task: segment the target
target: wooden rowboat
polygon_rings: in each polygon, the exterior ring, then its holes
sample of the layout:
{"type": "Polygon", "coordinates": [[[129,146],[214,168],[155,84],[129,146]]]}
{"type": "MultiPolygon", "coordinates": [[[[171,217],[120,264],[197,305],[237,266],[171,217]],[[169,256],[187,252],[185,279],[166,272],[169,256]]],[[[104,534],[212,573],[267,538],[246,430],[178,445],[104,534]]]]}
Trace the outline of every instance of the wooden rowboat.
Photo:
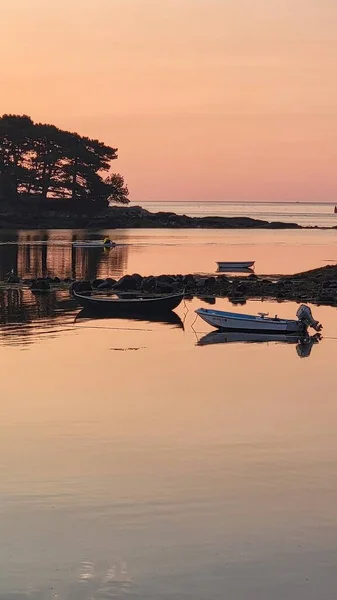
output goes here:
{"type": "Polygon", "coordinates": [[[164,314],[175,309],[180,303],[185,295],[181,293],[163,296],[130,298],[111,298],[79,294],[74,291],[73,296],[85,309],[100,313],[115,315],[116,314],[132,315],[137,314],[164,314]]]}

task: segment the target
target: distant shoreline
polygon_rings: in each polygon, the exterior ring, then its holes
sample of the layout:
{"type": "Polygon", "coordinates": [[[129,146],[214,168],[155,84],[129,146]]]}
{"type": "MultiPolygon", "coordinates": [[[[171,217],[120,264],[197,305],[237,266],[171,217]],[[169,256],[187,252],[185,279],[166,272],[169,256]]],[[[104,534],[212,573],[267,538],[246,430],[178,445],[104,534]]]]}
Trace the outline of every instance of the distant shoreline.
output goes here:
{"type": "Polygon", "coordinates": [[[0,214],[0,229],[72,229],[76,228],[93,229],[124,229],[128,228],[179,229],[307,229],[312,227],[305,227],[297,224],[277,221],[268,221],[241,216],[227,217],[214,216],[194,217],[163,211],[155,213],[139,206],[112,206],[103,213],[96,215],[85,215],[52,211],[36,211],[32,210],[18,213],[8,212],[0,214]]]}

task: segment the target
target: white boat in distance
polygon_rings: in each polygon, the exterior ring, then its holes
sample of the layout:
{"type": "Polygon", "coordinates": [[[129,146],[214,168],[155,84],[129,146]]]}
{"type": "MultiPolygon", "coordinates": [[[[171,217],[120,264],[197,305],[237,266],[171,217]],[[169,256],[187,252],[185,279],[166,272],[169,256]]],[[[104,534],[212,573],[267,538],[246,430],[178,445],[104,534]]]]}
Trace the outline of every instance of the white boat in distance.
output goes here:
{"type": "Polygon", "coordinates": [[[319,323],[313,319],[311,311],[309,307],[305,305],[301,305],[296,314],[298,320],[282,319],[277,316],[269,318],[268,313],[259,313],[257,316],[237,313],[227,312],[217,310],[200,308],[195,311],[205,322],[218,329],[227,331],[276,332],[288,334],[291,333],[304,334],[308,326],[313,327],[316,331],[320,331],[322,327],[319,323]]]}
{"type": "Polygon", "coordinates": [[[226,269],[226,270],[245,269],[253,267],[256,261],[217,261],[217,263],[219,270],[226,269]]]}

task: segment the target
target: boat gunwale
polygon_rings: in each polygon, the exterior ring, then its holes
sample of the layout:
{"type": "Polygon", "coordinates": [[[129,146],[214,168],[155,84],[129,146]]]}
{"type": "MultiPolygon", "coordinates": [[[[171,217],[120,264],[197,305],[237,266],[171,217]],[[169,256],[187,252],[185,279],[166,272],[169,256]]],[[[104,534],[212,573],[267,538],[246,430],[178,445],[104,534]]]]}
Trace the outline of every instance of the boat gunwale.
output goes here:
{"type": "Polygon", "coordinates": [[[105,304],[106,303],[111,305],[136,303],[138,304],[140,303],[153,302],[180,298],[183,299],[184,295],[182,292],[163,296],[164,295],[154,297],[144,298],[119,298],[115,299],[107,298],[99,298],[80,294],[75,291],[73,293],[74,298],[85,300],[90,302],[101,303],[105,304]]]}

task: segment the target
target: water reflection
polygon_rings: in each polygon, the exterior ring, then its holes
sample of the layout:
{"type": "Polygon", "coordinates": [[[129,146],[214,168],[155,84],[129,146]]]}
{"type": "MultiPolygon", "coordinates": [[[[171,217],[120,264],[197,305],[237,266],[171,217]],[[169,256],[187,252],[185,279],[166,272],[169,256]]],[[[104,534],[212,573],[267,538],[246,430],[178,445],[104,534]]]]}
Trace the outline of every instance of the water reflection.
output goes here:
{"type": "Polygon", "coordinates": [[[97,247],[89,248],[72,246],[75,240],[84,240],[95,237],[101,240],[104,232],[93,233],[88,231],[56,230],[48,231],[32,231],[2,232],[0,247],[0,280],[4,280],[7,273],[13,269],[21,278],[30,278],[52,276],[57,276],[63,279],[67,278],[80,279],[93,279],[101,277],[120,277],[127,269],[128,256],[127,233],[119,235],[120,241],[117,247],[110,249],[97,247]]]}
{"type": "Polygon", "coordinates": [[[93,313],[86,309],[82,309],[75,317],[75,322],[82,321],[110,320],[110,321],[123,319],[129,321],[133,321],[140,322],[170,324],[176,326],[177,328],[184,329],[184,325],[181,319],[178,314],[173,311],[168,312],[165,314],[160,314],[146,315],[146,317],[143,315],[132,315],[132,317],[123,316],[119,315],[112,316],[102,315],[97,315],[93,316],[93,313]]]}
{"type": "Polygon", "coordinates": [[[207,334],[198,340],[196,346],[202,346],[229,343],[274,343],[295,344],[297,353],[302,358],[310,356],[311,350],[313,345],[318,343],[322,339],[321,335],[317,333],[314,335],[305,337],[296,335],[275,334],[257,333],[252,333],[227,331],[221,332],[215,331],[207,334]]]}
{"type": "Polygon", "coordinates": [[[76,302],[69,296],[69,292],[65,290],[54,291],[43,295],[34,295],[28,288],[0,290],[0,343],[8,345],[24,345],[35,342],[37,337],[45,333],[51,332],[55,325],[57,319],[58,329],[62,323],[69,323],[70,317],[76,309],[76,302]]]}

